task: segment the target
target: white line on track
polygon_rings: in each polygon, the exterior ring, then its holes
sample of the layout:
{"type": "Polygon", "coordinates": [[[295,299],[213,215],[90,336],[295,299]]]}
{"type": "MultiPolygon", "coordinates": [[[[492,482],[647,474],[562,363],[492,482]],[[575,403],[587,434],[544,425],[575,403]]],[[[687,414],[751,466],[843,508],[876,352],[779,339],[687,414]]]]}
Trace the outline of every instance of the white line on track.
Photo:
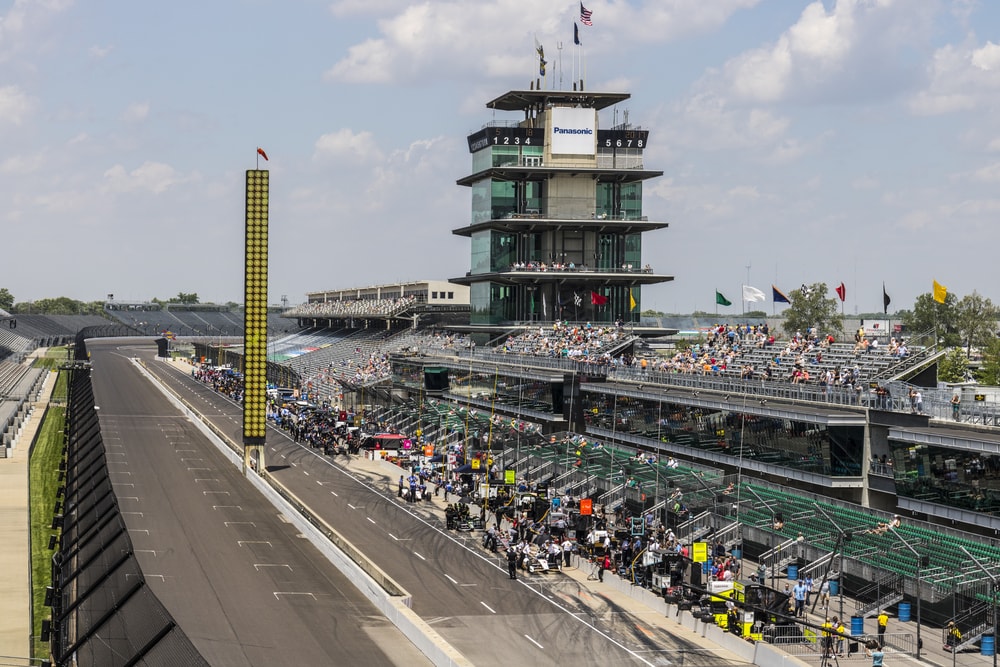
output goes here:
{"type": "Polygon", "coordinates": [[[367,520],[374,525],[376,523],[372,518],[368,517],[366,517],[367,520]]]}
{"type": "Polygon", "coordinates": [[[540,649],[544,650],[544,647],[530,636],[526,634],[522,635],[540,649]]]}
{"type": "Polygon", "coordinates": [[[349,503],[347,505],[350,509],[354,510],[358,509],[355,506],[349,503]]]}
{"type": "Polygon", "coordinates": [[[496,614],[497,612],[484,602],[480,600],[480,602],[485,608],[491,612],[491,613],[496,614]]]}
{"type": "Polygon", "coordinates": [[[335,491],[331,491],[331,494],[335,496],[339,497],[339,493],[338,495],[335,491]]]}
{"type": "Polygon", "coordinates": [[[393,540],[398,541],[400,539],[391,533],[387,533],[393,540]]]}
{"type": "Polygon", "coordinates": [[[414,551],[413,553],[422,560],[426,561],[426,558],[419,553],[414,551]]]}
{"type": "Polygon", "coordinates": [[[455,585],[458,585],[458,581],[454,579],[454,578],[447,574],[444,575],[444,576],[455,585]]]}

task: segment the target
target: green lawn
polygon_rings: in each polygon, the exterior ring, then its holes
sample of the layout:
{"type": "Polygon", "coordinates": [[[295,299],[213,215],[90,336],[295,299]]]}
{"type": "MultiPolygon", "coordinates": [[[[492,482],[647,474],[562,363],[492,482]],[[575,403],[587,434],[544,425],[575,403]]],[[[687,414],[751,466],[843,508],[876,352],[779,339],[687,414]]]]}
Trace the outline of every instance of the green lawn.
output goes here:
{"type": "Polygon", "coordinates": [[[53,552],[48,549],[49,536],[53,534],[51,527],[58,485],[58,464],[61,459],[64,440],[63,432],[65,415],[65,407],[50,407],[46,413],[33,448],[29,466],[29,489],[32,581],[32,609],[33,627],[32,634],[36,639],[33,643],[33,658],[48,658],[48,645],[36,640],[40,636],[42,619],[49,618],[51,610],[43,605],[46,586],[51,585],[51,558],[53,552]]]}
{"type": "Polygon", "coordinates": [[[57,377],[51,397],[52,401],[60,402],[64,403],[67,399],[67,391],[69,374],[67,373],[60,372],[57,377]]]}

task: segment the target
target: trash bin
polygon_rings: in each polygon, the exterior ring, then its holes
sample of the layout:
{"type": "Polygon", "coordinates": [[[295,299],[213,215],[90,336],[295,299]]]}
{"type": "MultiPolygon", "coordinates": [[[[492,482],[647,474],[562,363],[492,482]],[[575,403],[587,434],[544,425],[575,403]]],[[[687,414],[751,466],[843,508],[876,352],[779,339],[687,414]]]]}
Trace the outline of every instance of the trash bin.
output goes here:
{"type": "Polygon", "coordinates": [[[980,647],[981,655],[986,656],[993,656],[995,652],[995,639],[994,635],[983,635],[981,639],[981,645],[980,647]]]}
{"type": "Polygon", "coordinates": [[[792,564],[788,565],[787,572],[788,579],[793,580],[798,580],[798,564],[792,564]]]}
{"type": "Polygon", "coordinates": [[[859,637],[864,635],[864,618],[860,616],[851,616],[851,635],[854,637],[859,637]]]}
{"type": "Polygon", "coordinates": [[[839,595],[839,581],[835,580],[831,580],[829,583],[829,588],[830,596],[835,597],[839,595]]]}
{"type": "Polygon", "coordinates": [[[907,602],[900,602],[898,606],[898,620],[901,622],[909,622],[911,619],[911,603],[907,602]]]}

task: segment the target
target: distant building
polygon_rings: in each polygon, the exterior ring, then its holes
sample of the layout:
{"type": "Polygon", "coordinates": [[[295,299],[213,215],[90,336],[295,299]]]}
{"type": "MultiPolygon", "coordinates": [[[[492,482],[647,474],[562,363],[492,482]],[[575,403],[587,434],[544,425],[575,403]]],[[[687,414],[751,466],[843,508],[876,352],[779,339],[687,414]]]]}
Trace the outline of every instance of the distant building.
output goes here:
{"type": "Polygon", "coordinates": [[[439,280],[423,280],[418,281],[341,289],[307,292],[307,304],[313,304],[337,301],[372,300],[404,298],[412,298],[416,303],[436,305],[469,305],[469,291],[468,287],[439,280]]]}

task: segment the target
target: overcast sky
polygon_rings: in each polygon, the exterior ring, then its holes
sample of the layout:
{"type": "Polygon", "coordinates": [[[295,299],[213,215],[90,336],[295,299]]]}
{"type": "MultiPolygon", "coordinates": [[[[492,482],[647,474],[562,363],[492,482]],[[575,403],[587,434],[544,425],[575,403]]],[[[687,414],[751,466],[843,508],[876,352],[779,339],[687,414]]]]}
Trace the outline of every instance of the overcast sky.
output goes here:
{"type": "MultiPolygon", "coordinates": [[[[469,241],[449,232],[469,222],[471,193],[454,182],[472,170],[465,137],[493,118],[485,102],[510,89],[525,88],[534,76],[536,36],[550,61],[548,87],[559,87],[561,50],[563,88],[570,86],[578,3],[529,0],[339,0],[229,0],[153,2],[126,0],[21,0],[3,3],[0,25],[0,184],[3,260],[0,282],[20,302],[44,298],[144,300],[196,291],[203,301],[242,301],[243,170],[254,167],[256,146],[266,149],[271,172],[270,301],[302,302],[307,291],[463,275],[469,268],[469,241]]],[[[960,297],[974,290],[998,302],[1000,233],[1000,3],[992,0],[588,0],[594,26],[581,28],[589,90],[630,91],[629,120],[651,131],[645,166],[665,173],[645,187],[644,212],[671,227],[646,236],[643,260],[676,281],[644,290],[642,306],[672,312],[714,309],[714,290],[720,289],[740,312],[740,285],[748,281],[769,295],[772,282],[787,291],[807,282],[846,283],[846,312],[881,311],[883,280],[896,308],[907,308],[937,280],[960,297]]]]}

